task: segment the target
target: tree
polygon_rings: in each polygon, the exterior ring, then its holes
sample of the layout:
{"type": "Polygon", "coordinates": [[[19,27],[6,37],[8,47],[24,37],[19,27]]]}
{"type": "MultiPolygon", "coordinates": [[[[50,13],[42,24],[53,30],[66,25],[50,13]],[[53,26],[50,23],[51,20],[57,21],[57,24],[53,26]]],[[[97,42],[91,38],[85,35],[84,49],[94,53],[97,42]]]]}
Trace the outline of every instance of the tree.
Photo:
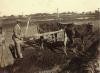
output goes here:
{"type": "Polygon", "coordinates": [[[99,10],[95,10],[95,18],[98,19],[99,19],[100,14],[99,10]]]}

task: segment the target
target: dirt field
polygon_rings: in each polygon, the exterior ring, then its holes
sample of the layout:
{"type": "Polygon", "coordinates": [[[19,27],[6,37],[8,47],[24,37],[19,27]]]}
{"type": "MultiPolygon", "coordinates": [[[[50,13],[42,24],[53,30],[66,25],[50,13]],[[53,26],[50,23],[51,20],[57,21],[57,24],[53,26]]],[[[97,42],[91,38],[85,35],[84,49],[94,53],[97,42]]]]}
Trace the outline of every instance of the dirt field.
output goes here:
{"type": "MultiPolygon", "coordinates": [[[[37,71],[40,71],[47,70],[47,72],[41,72],[44,73],[49,73],[48,70],[52,70],[53,68],[57,68],[59,71],[59,66],[65,64],[67,60],[65,57],[65,55],[61,54],[56,54],[47,49],[44,51],[43,49],[41,54],[41,50],[38,49],[40,48],[30,47],[31,48],[26,48],[24,52],[23,50],[24,58],[20,63],[17,63],[17,65],[14,65],[15,70],[16,71],[12,73],[42,73],[37,71]]],[[[12,43],[11,37],[12,35],[12,28],[14,27],[9,26],[11,27],[6,27],[8,28],[4,27],[4,29],[6,34],[5,35],[7,43],[9,43],[8,46],[11,42],[12,43]]],[[[31,36],[36,33],[37,33],[36,27],[35,25],[31,25],[29,28],[28,32],[31,32],[26,35],[31,36]]],[[[94,27],[93,30],[95,31],[96,29],[100,29],[100,20],[95,20],[93,21],[93,20],[91,21],[94,27]]],[[[74,22],[76,24],[81,24],[91,22],[89,21],[83,20],[85,21],[71,21],[74,22]]],[[[22,33],[25,33],[25,30],[26,26],[23,26],[22,29],[22,33]]],[[[53,71],[55,72],[53,73],[59,73],[57,72],[53,71]]]]}

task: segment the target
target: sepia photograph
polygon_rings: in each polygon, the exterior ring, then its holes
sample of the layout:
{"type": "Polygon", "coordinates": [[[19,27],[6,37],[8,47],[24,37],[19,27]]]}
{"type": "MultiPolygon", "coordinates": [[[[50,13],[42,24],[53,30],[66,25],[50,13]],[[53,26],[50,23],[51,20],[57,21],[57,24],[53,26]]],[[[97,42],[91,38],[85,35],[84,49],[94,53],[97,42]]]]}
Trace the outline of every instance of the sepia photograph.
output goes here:
{"type": "Polygon", "coordinates": [[[0,73],[100,73],[100,0],[0,0],[0,73]]]}

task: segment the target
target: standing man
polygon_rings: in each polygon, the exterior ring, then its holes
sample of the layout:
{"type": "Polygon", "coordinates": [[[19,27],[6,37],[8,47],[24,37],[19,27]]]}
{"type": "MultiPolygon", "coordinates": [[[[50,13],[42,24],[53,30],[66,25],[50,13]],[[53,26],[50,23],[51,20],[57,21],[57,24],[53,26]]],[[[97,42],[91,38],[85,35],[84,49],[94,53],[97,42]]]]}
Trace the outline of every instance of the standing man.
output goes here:
{"type": "Polygon", "coordinates": [[[15,46],[15,54],[16,58],[23,58],[22,52],[21,49],[22,40],[21,37],[21,30],[20,25],[21,21],[18,20],[16,25],[15,26],[13,30],[13,34],[12,38],[14,42],[15,46]]]}

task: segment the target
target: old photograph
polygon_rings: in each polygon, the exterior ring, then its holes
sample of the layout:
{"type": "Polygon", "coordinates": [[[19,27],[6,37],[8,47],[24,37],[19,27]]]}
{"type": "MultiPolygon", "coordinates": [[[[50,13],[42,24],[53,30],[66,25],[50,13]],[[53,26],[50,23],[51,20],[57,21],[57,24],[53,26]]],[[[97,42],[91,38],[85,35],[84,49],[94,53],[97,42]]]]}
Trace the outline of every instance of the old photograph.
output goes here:
{"type": "Polygon", "coordinates": [[[100,73],[100,0],[0,0],[0,73],[100,73]]]}

